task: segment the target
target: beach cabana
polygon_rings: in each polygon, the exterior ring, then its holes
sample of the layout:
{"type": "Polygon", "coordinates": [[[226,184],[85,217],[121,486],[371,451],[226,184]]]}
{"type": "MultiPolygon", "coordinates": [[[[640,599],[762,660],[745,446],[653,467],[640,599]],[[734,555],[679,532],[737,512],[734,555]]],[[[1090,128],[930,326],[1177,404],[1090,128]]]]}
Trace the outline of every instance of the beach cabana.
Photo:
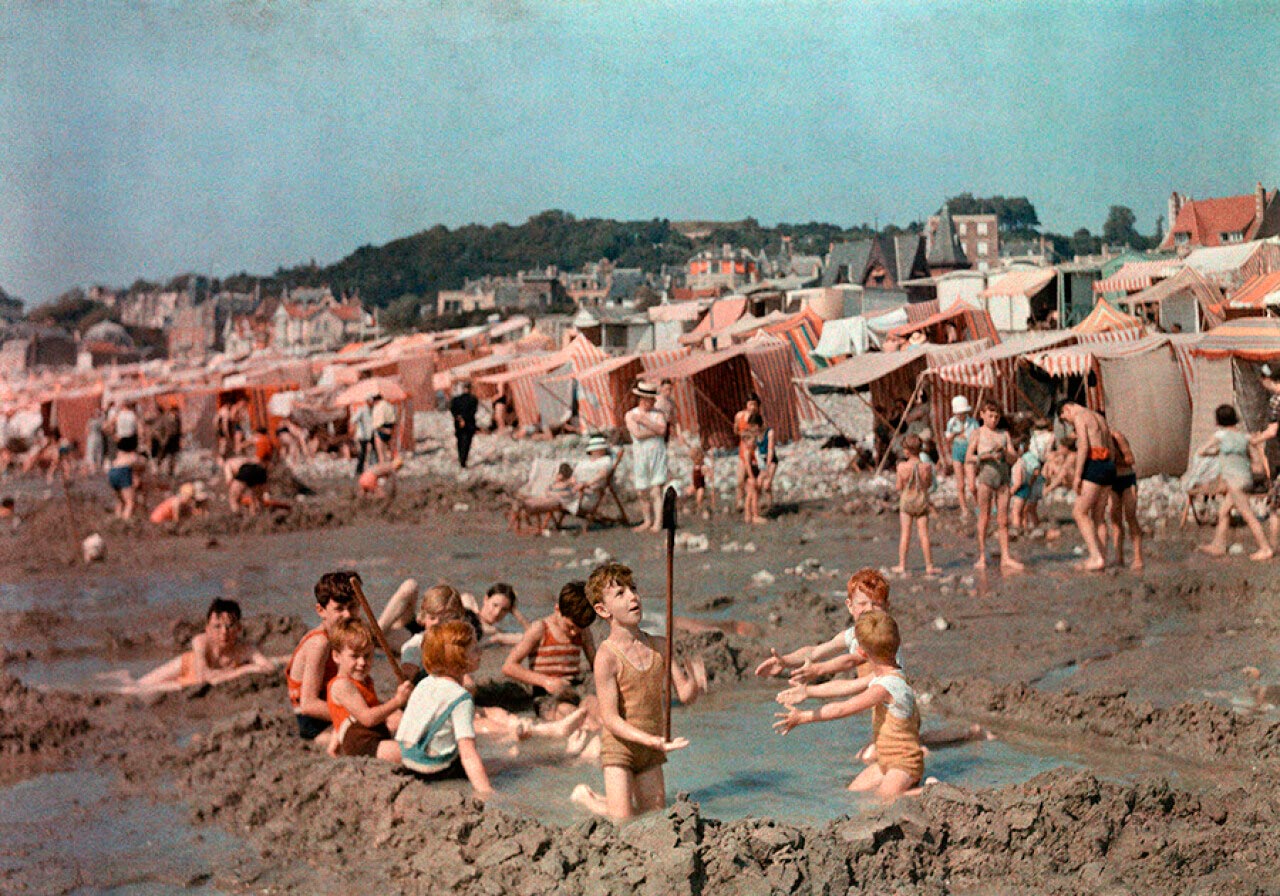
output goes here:
{"type": "Polygon", "coordinates": [[[1020,360],[1028,354],[1071,344],[1078,338],[1069,331],[1049,331],[1010,335],[1003,342],[956,361],[931,365],[926,373],[931,378],[930,393],[933,416],[943,427],[950,414],[950,400],[957,395],[964,395],[975,409],[982,400],[991,398],[1006,412],[1016,411],[1022,404],[1035,411],[1044,411],[1047,401],[1034,395],[1037,391],[1020,360]]]}
{"type": "Polygon", "coordinates": [[[714,339],[715,334],[742,317],[746,310],[748,300],[746,296],[736,295],[714,301],[703,316],[691,331],[679,337],[681,345],[692,346],[702,345],[707,339],[714,339]]]}
{"type": "MultiPolygon", "coordinates": [[[[1213,417],[1215,408],[1221,404],[1232,404],[1237,408],[1247,429],[1254,433],[1267,425],[1267,394],[1260,384],[1259,364],[1280,365],[1280,319],[1269,317],[1248,317],[1227,321],[1205,334],[1190,350],[1194,366],[1191,439],[1190,450],[1194,452],[1207,440],[1216,427],[1213,417]]],[[[1274,469],[1280,462],[1273,441],[1266,447],[1274,469]]]]}
{"type": "Polygon", "coordinates": [[[786,320],[764,327],[764,332],[782,339],[789,344],[792,354],[794,372],[798,377],[810,374],[826,366],[825,359],[813,353],[821,336],[823,321],[812,309],[807,307],[786,320]]]}
{"type": "Polygon", "coordinates": [[[1099,351],[1105,351],[1107,347],[1130,345],[1144,339],[1141,327],[1131,326],[1123,328],[1081,333],[1078,327],[1071,331],[1077,341],[1073,344],[1024,353],[1025,359],[1051,377],[1066,381],[1066,390],[1069,396],[1095,410],[1104,409],[1104,398],[1096,359],[1099,351]]]}
{"type": "MultiPolygon", "coordinates": [[[[1071,328],[1072,332],[1086,338],[1100,334],[1115,333],[1122,334],[1113,338],[1125,342],[1140,335],[1142,328],[1142,321],[1138,318],[1118,310],[1104,298],[1099,297],[1090,313],[1079,323],[1071,328]]],[[[1102,337],[1094,341],[1107,341],[1113,337],[1102,337]]]]}
{"type": "Polygon", "coordinates": [[[654,382],[669,378],[673,384],[678,423],[686,432],[697,434],[705,448],[737,448],[737,439],[731,423],[736,412],[744,407],[748,397],[755,387],[746,350],[741,346],[719,353],[695,352],[670,364],[646,371],[646,378],[654,382]]]}
{"type": "Polygon", "coordinates": [[[1221,306],[1223,299],[1221,291],[1194,268],[1187,267],[1171,277],[1159,281],[1147,289],[1116,300],[1116,306],[1132,313],[1136,318],[1155,323],[1164,331],[1178,330],[1184,333],[1197,333],[1223,322],[1221,306]]]}
{"type": "Polygon", "coordinates": [[[1005,332],[1022,332],[1027,330],[1035,310],[1032,305],[1040,305],[1039,319],[1044,319],[1056,302],[1056,291],[1051,298],[1050,293],[1056,285],[1057,271],[1054,267],[1013,270],[994,279],[979,295],[996,329],[1005,332]]]}
{"type": "Polygon", "coordinates": [[[608,359],[575,373],[549,379],[551,384],[567,383],[571,396],[574,380],[577,384],[577,412],[584,428],[589,431],[621,430],[625,413],[636,402],[630,395],[633,385],[643,375],[643,367],[637,355],[627,355],[608,359]]]}
{"type": "Polygon", "coordinates": [[[1109,424],[1128,438],[1135,457],[1135,470],[1140,477],[1158,474],[1180,476],[1186,469],[1191,426],[1191,401],[1182,366],[1168,337],[1156,334],[1136,341],[1091,346],[1102,395],[1102,406],[1109,424]]]}
{"type": "Polygon", "coordinates": [[[1138,260],[1126,262],[1112,274],[1094,282],[1092,286],[1095,296],[1102,297],[1120,297],[1147,289],[1158,281],[1175,275],[1184,266],[1181,260],[1167,258],[1154,260],[1138,260]]]}
{"type": "MultiPolygon", "coordinates": [[[[856,356],[799,380],[800,385],[808,392],[823,415],[846,438],[856,440],[866,435],[868,416],[877,416],[875,408],[888,408],[898,399],[909,401],[919,376],[925,369],[928,349],[923,346],[911,346],[895,352],[873,352],[856,356]],[[865,390],[870,398],[862,395],[865,390]]],[[[886,417],[880,417],[880,422],[891,429],[892,424],[886,417]]]]}
{"type": "Polygon", "coordinates": [[[791,347],[781,339],[762,333],[743,344],[757,394],[761,397],[761,413],[766,425],[773,429],[777,443],[788,443],[799,439],[801,434],[793,373],[791,347]]]}
{"type": "MultiPolygon", "coordinates": [[[[888,334],[905,340],[917,332],[924,333],[929,342],[938,345],[971,341],[984,338],[990,339],[992,343],[998,343],[1001,339],[988,312],[974,307],[963,301],[958,301],[945,310],[891,329],[888,334]]],[[[913,317],[912,305],[907,305],[908,316],[913,317]]]]}
{"type": "Polygon", "coordinates": [[[503,372],[482,377],[474,380],[478,387],[496,397],[505,389],[521,426],[535,426],[542,420],[534,384],[537,379],[569,374],[572,370],[572,363],[563,351],[535,356],[525,356],[514,358],[510,367],[503,372]],[[521,358],[532,358],[527,362],[521,358]]]}

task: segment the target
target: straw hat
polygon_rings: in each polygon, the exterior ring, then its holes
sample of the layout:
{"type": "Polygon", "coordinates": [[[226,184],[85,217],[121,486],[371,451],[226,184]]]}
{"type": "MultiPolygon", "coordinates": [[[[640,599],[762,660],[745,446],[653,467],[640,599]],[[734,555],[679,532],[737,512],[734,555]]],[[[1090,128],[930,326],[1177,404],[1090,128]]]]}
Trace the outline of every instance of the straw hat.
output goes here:
{"type": "Polygon", "coordinates": [[[639,382],[633,390],[633,394],[641,398],[658,398],[658,393],[656,387],[651,384],[644,382],[639,382]]]}
{"type": "Polygon", "coordinates": [[[972,409],[969,401],[967,397],[963,395],[955,395],[951,401],[951,409],[953,414],[962,414],[970,412],[972,409]]]}
{"type": "Polygon", "coordinates": [[[607,439],[603,436],[599,435],[595,435],[590,437],[587,442],[585,450],[589,453],[597,451],[607,451],[609,447],[607,439]]]}

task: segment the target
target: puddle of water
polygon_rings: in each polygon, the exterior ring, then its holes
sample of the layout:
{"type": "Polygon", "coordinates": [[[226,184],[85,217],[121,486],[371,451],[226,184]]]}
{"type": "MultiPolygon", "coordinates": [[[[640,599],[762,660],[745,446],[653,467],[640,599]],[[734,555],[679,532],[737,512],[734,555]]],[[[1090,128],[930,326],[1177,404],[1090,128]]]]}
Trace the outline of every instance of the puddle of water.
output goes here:
{"type": "Polygon", "coordinates": [[[61,892],[77,894],[123,894],[142,896],[173,893],[216,894],[223,892],[206,883],[207,871],[237,847],[233,840],[215,829],[197,830],[189,825],[180,809],[116,794],[109,779],[95,772],[79,771],[37,776],[0,791],[0,888],[10,892],[61,892]]]}
{"type": "Polygon", "coordinates": [[[95,655],[87,655],[46,661],[14,663],[7,667],[7,671],[21,678],[25,685],[36,688],[84,692],[104,692],[118,689],[118,681],[103,676],[123,670],[135,679],[150,671],[165,660],[161,659],[122,661],[95,655]]]}
{"type": "MultiPolygon", "coordinates": [[[[830,723],[802,726],[783,738],[770,729],[779,705],[772,701],[772,692],[754,687],[710,694],[692,708],[676,708],[672,719],[676,734],[690,738],[690,748],[670,754],[664,771],[669,796],[685,790],[707,815],[726,820],[765,815],[794,822],[819,822],[858,812],[870,804],[867,797],[847,792],[847,785],[862,767],[855,753],[870,740],[870,714],[830,723]]],[[[495,758],[494,784],[501,794],[497,804],[550,821],[568,824],[584,816],[566,800],[574,785],[584,782],[599,792],[603,783],[598,767],[585,763],[569,765],[536,742],[517,759],[495,758]]],[[[1056,755],[1031,753],[998,740],[937,749],[926,759],[926,774],[965,787],[990,787],[1025,781],[1044,771],[1063,765],[1078,766],[1076,761],[1056,755]]]]}
{"type": "Polygon", "coordinates": [[[1073,661],[1060,666],[1052,668],[1038,677],[1031,683],[1038,689],[1046,691],[1059,691],[1079,670],[1079,666],[1073,661]]]}

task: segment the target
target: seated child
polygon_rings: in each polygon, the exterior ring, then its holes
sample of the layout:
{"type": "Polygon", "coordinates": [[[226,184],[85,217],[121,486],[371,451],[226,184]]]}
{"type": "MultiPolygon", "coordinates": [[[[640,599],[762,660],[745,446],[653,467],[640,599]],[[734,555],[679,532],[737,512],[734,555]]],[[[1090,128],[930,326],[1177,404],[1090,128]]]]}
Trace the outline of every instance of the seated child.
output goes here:
{"type": "MultiPolygon", "coordinates": [[[[642,609],[630,568],[612,561],[595,568],[585,586],[595,613],[608,621],[611,630],[596,656],[594,670],[601,719],[604,727],[600,757],[604,780],[603,796],[585,785],[577,785],[570,799],[593,812],[619,820],[664,808],[666,799],[663,769],[667,753],[689,746],[686,737],[667,740],[663,733],[665,658],[672,641],[651,636],[641,631],[642,609]]],[[[686,705],[693,703],[704,689],[680,664],[672,664],[673,693],[686,705]]]]}
{"type": "Polygon", "coordinates": [[[862,711],[881,708],[882,720],[875,730],[876,760],[860,772],[849,785],[849,790],[874,793],[890,801],[904,794],[917,793],[923,775],[924,755],[919,736],[920,719],[914,692],[906,680],[896,660],[900,639],[896,623],[886,612],[875,610],[862,614],[855,624],[857,640],[863,647],[871,666],[870,674],[858,680],[859,693],[847,699],[824,704],[815,710],[799,710],[794,707],[777,715],[773,728],[784,736],[798,725],[844,718],[862,711]]]}
{"type": "Polygon", "coordinates": [[[505,582],[499,582],[490,587],[483,602],[478,604],[473,594],[465,593],[461,596],[464,608],[474,613],[480,622],[481,630],[481,646],[500,645],[512,646],[519,643],[523,634],[499,630],[498,625],[507,615],[511,615],[521,627],[522,632],[528,629],[530,623],[517,608],[517,597],[513,587],[505,582]]]}
{"type": "Polygon", "coordinates": [[[596,611],[587,597],[584,582],[569,582],[561,589],[554,612],[545,618],[533,622],[510,652],[502,668],[507,677],[532,687],[540,715],[553,721],[572,712],[582,700],[575,689],[584,681],[581,660],[584,654],[589,664],[596,660],[595,646],[589,629],[596,618],[596,611]]]}
{"type": "Polygon", "coordinates": [[[422,661],[429,674],[414,687],[397,731],[398,750],[403,766],[424,777],[435,779],[466,777],[479,797],[493,793],[482,759],[477,751],[474,724],[475,707],[473,698],[462,682],[479,668],[480,652],[474,630],[464,621],[447,621],[431,628],[422,640],[422,661]]]}
{"type": "Polygon", "coordinates": [[[339,673],[332,655],[329,638],[338,623],[351,619],[356,598],[351,582],[354,572],[336,571],[322,575],[315,587],[315,609],[322,623],[304,635],[295,649],[286,667],[286,680],[289,700],[297,720],[299,735],[305,740],[317,740],[331,725],[330,710],[325,698],[329,682],[339,673]]]}
{"type": "MultiPolygon", "coordinates": [[[[423,594],[414,623],[415,632],[401,648],[401,664],[406,674],[412,679],[422,671],[421,647],[425,633],[434,627],[448,621],[464,621],[473,626],[479,639],[481,628],[478,618],[463,605],[461,594],[450,585],[440,584],[426,590],[423,594]]],[[[474,687],[468,678],[468,687],[474,687]]]]}
{"type": "Polygon", "coordinates": [[[123,693],[143,693],[176,690],[199,684],[219,684],[247,674],[272,671],[278,665],[250,645],[242,642],[241,608],[236,601],[216,597],[208,607],[204,631],[192,638],[190,649],[139,678],[136,683],[125,681],[120,689],[123,693]]]}
{"type": "Polygon", "coordinates": [[[394,497],[395,491],[395,474],[400,470],[404,463],[403,458],[398,455],[389,461],[373,465],[365,469],[357,478],[358,495],[362,498],[381,499],[394,497]]]}
{"type": "Polygon", "coordinates": [[[327,686],[326,701],[334,730],[328,746],[330,756],[374,756],[387,761],[400,762],[400,750],[393,736],[413,688],[410,681],[401,681],[394,697],[384,703],[379,701],[369,675],[374,646],[372,633],[364,623],[355,619],[346,619],[334,625],[329,637],[330,649],[339,672],[327,686]]]}
{"type": "Polygon", "coordinates": [[[573,478],[573,468],[567,463],[561,463],[558,467],[554,480],[545,493],[537,495],[517,494],[507,518],[517,534],[526,526],[533,526],[535,518],[539,519],[538,532],[547,532],[553,514],[563,510],[572,513],[578,509],[579,493],[573,478]]]}

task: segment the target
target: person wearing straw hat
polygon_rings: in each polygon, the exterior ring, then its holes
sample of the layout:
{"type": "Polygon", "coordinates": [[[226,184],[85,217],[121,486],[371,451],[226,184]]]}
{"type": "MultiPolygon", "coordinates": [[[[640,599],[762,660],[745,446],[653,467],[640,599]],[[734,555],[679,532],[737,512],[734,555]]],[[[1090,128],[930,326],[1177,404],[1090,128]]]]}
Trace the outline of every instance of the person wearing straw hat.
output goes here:
{"type": "Polygon", "coordinates": [[[641,499],[643,520],[635,530],[660,532],[662,492],[668,478],[667,455],[665,439],[668,428],[667,418],[655,409],[659,391],[651,383],[639,382],[632,392],[640,402],[625,415],[625,423],[632,440],[633,485],[641,499]]]}

